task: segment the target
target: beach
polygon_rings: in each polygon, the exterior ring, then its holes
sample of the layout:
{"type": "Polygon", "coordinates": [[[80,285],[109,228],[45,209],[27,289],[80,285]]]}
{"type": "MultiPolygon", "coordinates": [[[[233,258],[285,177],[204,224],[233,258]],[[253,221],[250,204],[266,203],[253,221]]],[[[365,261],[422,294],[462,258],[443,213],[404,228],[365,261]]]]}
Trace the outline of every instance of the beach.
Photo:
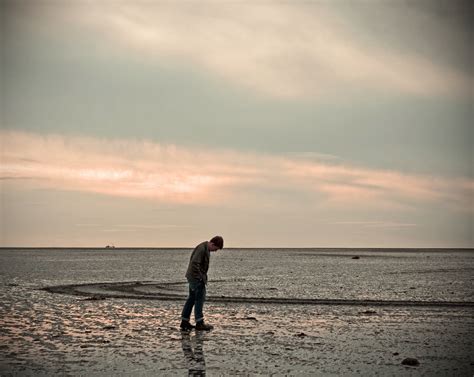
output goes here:
{"type": "Polygon", "coordinates": [[[309,1],[163,1],[1,0],[0,5],[2,40],[0,158],[0,377],[115,376],[474,376],[474,303],[473,36],[474,2],[461,0],[309,1]],[[187,317],[194,298],[198,313],[187,317]]]}
{"type": "Polygon", "coordinates": [[[0,372],[2,376],[103,375],[194,375],[354,375],[473,376],[474,292],[471,276],[474,269],[474,252],[467,250],[260,249],[228,249],[212,255],[208,291],[209,300],[205,307],[206,321],[216,326],[213,331],[182,333],[178,328],[186,287],[184,274],[191,249],[1,249],[1,320],[0,372]],[[416,359],[419,364],[415,366],[401,364],[407,358],[416,359]]]}

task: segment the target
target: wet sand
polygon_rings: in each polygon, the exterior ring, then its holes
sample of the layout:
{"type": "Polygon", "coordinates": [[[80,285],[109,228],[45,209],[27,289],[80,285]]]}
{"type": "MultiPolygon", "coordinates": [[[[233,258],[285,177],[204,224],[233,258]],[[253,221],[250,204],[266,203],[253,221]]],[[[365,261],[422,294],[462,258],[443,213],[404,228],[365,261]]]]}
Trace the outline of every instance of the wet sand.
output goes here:
{"type": "MultiPolygon", "coordinates": [[[[98,300],[108,298],[149,299],[164,301],[183,301],[187,298],[185,292],[187,288],[187,282],[172,282],[168,283],[158,282],[147,282],[136,281],[132,282],[94,283],[64,285],[47,287],[43,288],[47,292],[82,296],[86,296],[90,300],[98,300]]],[[[287,305],[333,305],[356,306],[413,307],[411,306],[426,307],[470,307],[474,308],[474,302],[466,301],[392,300],[379,300],[361,299],[357,300],[339,299],[312,299],[280,297],[219,296],[212,296],[207,295],[206,301],[216,303],[266,304],[287,305]]],[[[224,280],[212,282],[215,284],[226,282],[224,280]]]]}
{"type": "Polygon", "coordinates": [[[206,320],[216,327],[212,332],[183,334],[177,328],[187,286],[183,277],[190,250],[66,250],[3,250],[0,254],[0,376],[181,376],[189,374],[215,376],[239,375],[352,376],[472,376],[474,372],[474,294],[472,278],[474,254],[466,252],[431,252],[338,250],[235,250],[217,255],[211,261],[211,278],[205,310],[206,320]],[[401,363],[406,358],[417,358],[419,366],[406,366],[401,363]],[[359,260],[352,260],[354,254],[361,255],[359,260]]]}
{"type": "Polygon", "coordinates": [[[474,311],[472,307],[370,307],[354,305],[319,305],[235,303],[210,303],[206,306],[207,320],[216,326],[212,332],[182,333],[177,329],[182,302],[175,300],[155,300],[54,294],[43,290],[34,290],[19,286],[6,286],[7,293],[18,298],[12,307],[3,307],[1,311],[2,322],[0,355],[2,375],[90,375],[94,376],[113,375],[186,375],[191,370],[198,374],[205,370],[206,375],[360,375],[417,375],[444,376],[448,375],[471,376],[474,370],[473,347],[474,311]],[[403,366],[402,361],[408,357],[416,358],[420,363],[418,367],[403,366]]]}

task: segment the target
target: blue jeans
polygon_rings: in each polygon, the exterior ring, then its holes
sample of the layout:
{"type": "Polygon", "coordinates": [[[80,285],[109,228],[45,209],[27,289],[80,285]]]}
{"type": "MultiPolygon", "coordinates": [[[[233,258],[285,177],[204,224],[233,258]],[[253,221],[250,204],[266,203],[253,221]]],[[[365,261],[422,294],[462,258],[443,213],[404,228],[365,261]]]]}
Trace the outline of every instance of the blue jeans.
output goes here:
{"type": "Polygon", "coordinates": [[[189,322],[192,310],[194,306],[195,321],[198,322],[203,321],[204,318],[203,313],[203,308],[206,296],[206,287],[203,281],[199,281],[189,280],[189,294],[186,302],[183,308],[182,315],[182,319],[189,322]]]}

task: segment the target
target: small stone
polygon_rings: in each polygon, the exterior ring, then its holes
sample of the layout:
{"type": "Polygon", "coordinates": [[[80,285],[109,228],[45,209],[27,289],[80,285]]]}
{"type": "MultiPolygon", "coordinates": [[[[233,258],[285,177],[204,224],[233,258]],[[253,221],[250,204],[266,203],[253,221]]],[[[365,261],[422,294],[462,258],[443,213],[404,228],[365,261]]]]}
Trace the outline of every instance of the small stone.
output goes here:
{"type": "Polygon", "coordinates": [[[296,334],[295,336],[302,338],[302,337],[306,337],[308,335],[303,332],[300,333],[296,334]]]}
{"type": "Polygon", "coordinates": [[[406,358],[400,363],[403,365],[414,366],[418,366],[420,365],[419,361],[415,358],[406,358]]]}
{"type": "Polygon", "coordinates": [[[103,329],[106,330],[112,330],[116,328],[116,326],[112,325],[106,325],[108,326],[104,326],[103,329]]]}
{"type": "Polygon", "coordinates": [[[360,259],[360,257],[358,256],[353,256],[352,259],[360,259]]]}
{"type": "Polygon", "coordinates": [[[398,352],[394,352],[393,355],[393,356],[397,356],[400,354],[398,352]]]}
{"type": "Polygon", "coordinates": [[[105,297],[100,295],[94,295],[90,297],[84,299],[83,301],[94,301],[105,300],[105,297]]]}
{"type": "Polygon", "coordinates": [[[248,320],[258,321],[256,317],[254,317],[248,316],[250,317],[246,317],[243,319],[248,320]]]}
{"type": "Polygon", "coordinates": [[[378,313],[374,310],[365,310],[367,311],[359,312],[359,314],[372,315],[376,314],[378,313]]]}

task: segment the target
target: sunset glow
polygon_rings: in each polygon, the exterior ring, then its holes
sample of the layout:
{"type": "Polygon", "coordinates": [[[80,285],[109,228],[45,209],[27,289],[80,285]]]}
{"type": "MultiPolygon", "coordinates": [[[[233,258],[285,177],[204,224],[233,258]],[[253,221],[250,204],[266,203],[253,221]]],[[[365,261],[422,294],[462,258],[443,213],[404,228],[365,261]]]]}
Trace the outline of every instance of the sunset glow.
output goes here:
{"type": "Polygon", "coordinates": [[[57,135],[43,136],[28,133],[2,132],[2,139],[6,140],[3,150],[2,180],[25,180],[25,185],[99,193],[107,195],[155,199],[162,201],[196,203],[218,203],[222,205],[240,190],[260,189],[263,193],[271,187],[282,187],[297,194],[302,191],[312,194],[325,194],[318,200],[329,205],[343,204],[353,206],[397,205],[403,203],[416,206],[415,201],[442,203],[449,199],[470,210],[473,182],[464,179],[446,180],[434,177],[409,175],[386,171],[364,169],[347,165],[332,165],[327,163],[254,154],[250,155],[227,150],[205,152],[172,145],[164,145],[148,142],[83,138],[63,138],[57,135]]]}
{"type": "Polygon", "coordinates": [[[192,244],[211,234],[223,234],[227,245],[255,247],[472,247],[474,178],[472,168],[472,8],[463,2],[361,2],[339,1],[293,2],[217,2],[213,1],[149,2],[45,1],[2,1],[2,113],[0,136],[1,246],[93,246],[113,243],[124,246],[180,246],[192,244]]]}

